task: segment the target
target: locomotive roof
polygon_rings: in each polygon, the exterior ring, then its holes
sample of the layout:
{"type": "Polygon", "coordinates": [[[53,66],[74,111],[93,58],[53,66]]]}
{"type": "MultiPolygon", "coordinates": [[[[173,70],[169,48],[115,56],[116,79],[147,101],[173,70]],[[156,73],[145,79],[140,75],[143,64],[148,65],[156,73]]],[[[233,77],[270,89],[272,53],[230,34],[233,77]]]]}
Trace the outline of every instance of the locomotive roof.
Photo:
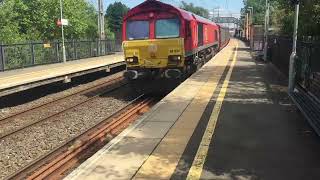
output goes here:
{"type": "Polygon", "coordinates": [[[199,22],[207,24],[211,24],[216,25],[214,22],[203,17],[197,15],[190,12],[176,7],[172,5],[161,2],[157,0],[146,0],[146,1],[142,3],[130,10],[126,16],[124,18],[125,20],[130,17],[140,12],[143,12],[145,8],[149,7],[150,8],[154,7],[155,10],[162,8],[165,9],[169,9],[176,10],[181,16],[183,18],[187,20],[196,20],[199,22]]]}

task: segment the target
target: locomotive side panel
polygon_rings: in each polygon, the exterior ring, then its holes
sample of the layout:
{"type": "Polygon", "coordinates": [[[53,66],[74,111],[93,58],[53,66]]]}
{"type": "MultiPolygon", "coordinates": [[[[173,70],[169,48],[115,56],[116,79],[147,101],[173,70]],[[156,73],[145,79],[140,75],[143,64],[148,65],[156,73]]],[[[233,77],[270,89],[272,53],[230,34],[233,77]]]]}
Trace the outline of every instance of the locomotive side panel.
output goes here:
{"type": "Polygon", "coordinates": [[[192,34],[192,45],[191,54],[195,53],[194,52],[194,50],[196,50],[198,46],[198,25],[196,20],[192,20],[191,22],[192,34]]]}
{"type": "Polygon", "coordinates": [[[193,15],[194,20],[196,25],[195,24],[196,27],[194,32],[195,34],[194,36],[195,38],[193,46],[193,52],[196,53],[200,52],[204,50],[208,50],[207,53],[210,53],[211,50],[214,49],[218,50],[219,43],[218,39],[218,32],[219,28],[218,25],[217,25],[210,21],[195,15],[193,15]]]}
{"type": "Polygon", "coordinates": [[[205,24],[204,27],[204,45],[210,45],[217,44],[217,39],[215,37],[215,31],[217,28],[216,26],[210,25],[205,24]]]}

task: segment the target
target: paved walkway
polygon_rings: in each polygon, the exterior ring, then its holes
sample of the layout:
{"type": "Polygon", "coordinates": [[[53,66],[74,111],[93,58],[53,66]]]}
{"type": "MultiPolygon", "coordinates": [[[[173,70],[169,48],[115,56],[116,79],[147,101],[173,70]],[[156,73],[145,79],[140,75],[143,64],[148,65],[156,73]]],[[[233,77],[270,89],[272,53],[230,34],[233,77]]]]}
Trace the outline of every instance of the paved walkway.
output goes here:
{"type": "Polygon", "coordinates": [[[47,84],[41,82],[47,79],[50,84],[52,78],[62,77],[68,75],[79,73],[79,75],[85,74],[95,70],[99,70],[99,68],[112,68],[113,66],[124,65],[123,54],[118,52],[117,54],[98,57],[78,60],[74,61],[69,61],[66,63],[61,63],[46,65],[36,66],[27,68],[8,71],[0,72],[0,96],[14,92],[18,92],[20,90],[24,90],[30,88],[40,85],[47,84]],[[34,82],[34,86],[33,85],[24,87],[22,86],[33,84],[34,82]],[[7,92],[3,92],[7,89],[11,90],[7,92]],[[14,87],[15,89],[9,89],[14,87]]]}
{"type": "MultiPolygon", "coordinates": [[[[217,121],[213,137],[209,146],[201,172],[200,179],[260,179],[281,180],[288,179],[292,180],[311,179],[320,179],[320,139],[315,133],[294,105],[289,99],[287,92],[287,84],[286,80],[271,64],[267,64],[253,60],[250,56],[249,50],[240,41],[238,50],[237,61],[233,70],[217,121]]],[[[195,162],[194,158],[196,154],[202,136],[204,132],[204,128],[207,124],[208,118],[204,118],[195,130],[193,136],[189,142],[187,148],[184,152],[174,173],[171,179],[183,179],[189,175],[192,162],[195,162]]],[[[216,106],[221,99],[221,95],[215,92],[211,98],[212,106],[216,106]]]]}

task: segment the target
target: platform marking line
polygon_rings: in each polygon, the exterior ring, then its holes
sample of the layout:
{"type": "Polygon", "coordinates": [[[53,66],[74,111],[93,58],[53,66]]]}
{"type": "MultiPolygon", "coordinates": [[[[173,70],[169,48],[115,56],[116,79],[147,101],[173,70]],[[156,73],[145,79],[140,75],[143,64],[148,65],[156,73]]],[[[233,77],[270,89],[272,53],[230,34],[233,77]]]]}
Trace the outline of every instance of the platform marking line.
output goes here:
{"type": "Polygon", "coordinates": [[[190,180],[196,180],[200,179],[205,161],[206,159],[209,148],[210,143],[212,139],[216,125],[221,109],[227,90],[234,66],[236,62],[237,58],[238,43],[237,42],[235,52],[232,63],[231,62],[230,68],[225,79],[221,89],[215,105],[210,117],[208,124],[205,131],[193,162],[188,174],[187,179],[190,180]]]}

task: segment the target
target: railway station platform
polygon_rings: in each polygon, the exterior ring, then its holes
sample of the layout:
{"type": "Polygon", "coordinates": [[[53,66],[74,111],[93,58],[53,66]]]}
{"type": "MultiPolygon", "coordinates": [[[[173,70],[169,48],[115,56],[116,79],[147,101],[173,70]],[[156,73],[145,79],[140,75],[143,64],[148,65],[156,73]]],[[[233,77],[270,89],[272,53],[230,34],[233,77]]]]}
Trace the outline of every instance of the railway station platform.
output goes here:
{"type": "Polygon", "coordinates": [[[67,176],[65,180],[94,179],[224,179],[282,179],[320,179],[320,139],[314,132],[309,125],[290,100],[287,94],[286,81],[272,65],[252,59],[248,48],[240,41],[231,39],[230,44],[198,71],[153,107],[151,111],[145,114],[138,120],[67,176]]]}
{"type": "Polygon", "coordinates": [[[3,96],[14,93],[54,82],[63,81],[69,82],[71,78],[79,76],[86,74],[104,70],[109,71],[115,67],[125,65],[122,52],[110,55],[104,56],[71,61],[65,63],[61,63],[46,65],[37,66],[21,69],[0,72],[0,97],[3,96]]]}

